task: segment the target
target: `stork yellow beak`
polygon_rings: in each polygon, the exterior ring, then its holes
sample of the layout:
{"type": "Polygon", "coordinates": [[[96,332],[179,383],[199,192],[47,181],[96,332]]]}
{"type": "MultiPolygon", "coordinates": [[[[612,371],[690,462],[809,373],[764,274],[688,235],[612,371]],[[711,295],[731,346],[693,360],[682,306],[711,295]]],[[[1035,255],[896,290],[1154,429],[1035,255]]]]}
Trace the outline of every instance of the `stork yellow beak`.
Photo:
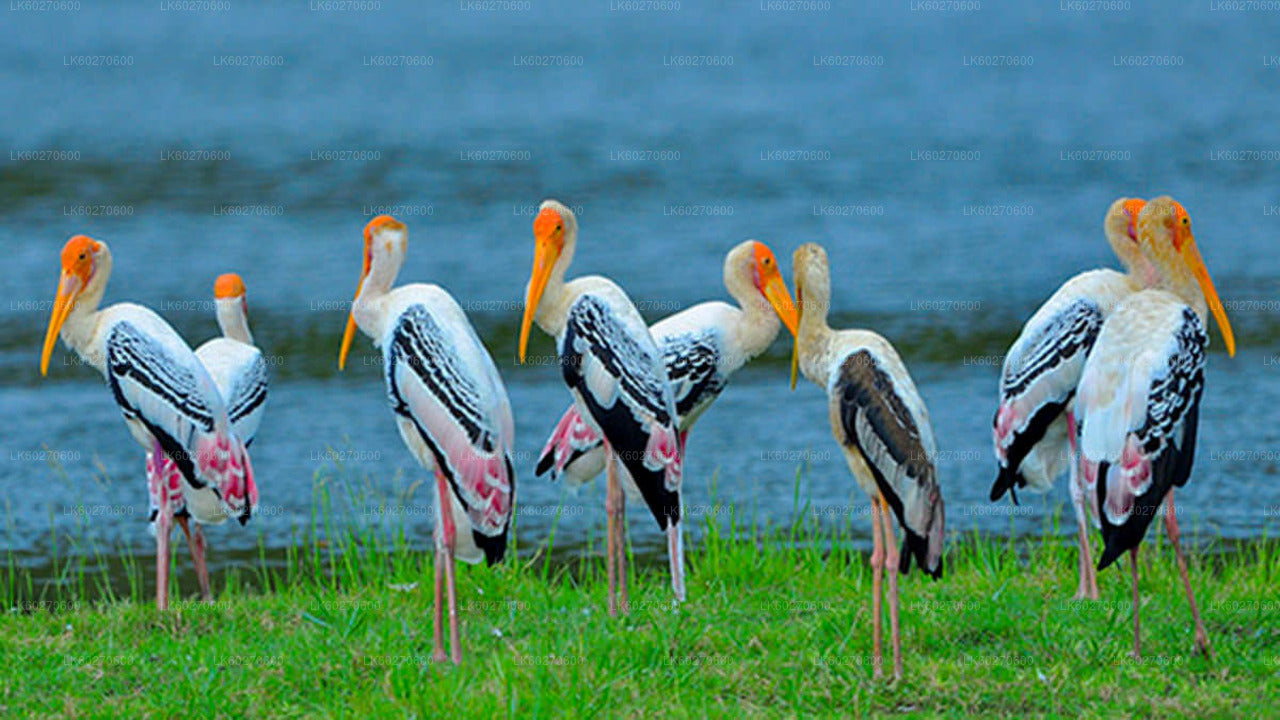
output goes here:
{"type": "Polygon", "coordinates": [[[518,350],[518,359],[521,364],[525,363],[528,340],[534,316],[555,264],[560,254],[560,246],[548,236],[540,236],[536,238],[534,260],[525,300],[518,350]]]}
{"type": "Polygon", "coordinates": [[[793,351],[791,356],[790,369],[790,387],[794,391],[796,387],[798,376],[799,343],[798,334],[798,329],[803,314],[804,306],[802,298],[802,290],[797,282],[797,299],[795,319],[795,326],[792,331],[793,335],[793,351]]]}
{"type": "Polygon", "coordinates": [[[1235,343],[1234,336],[1223,306],[1193,236],[1188,231],[1179,251],[1183,260],[1192,271],[1200,287],[1208,305],[1223,335],[1229,356],[1234,356],[1235,350],[1235,343]]]}
{"type": "Polygon", "coordinates": [[[64,270],[61,275],[55,300],[46,334],[41,357],[41,375],[46,377],[50,359],[61,329],[74,305],[77,298],[83,287],[82,280],[76,275],[64,270]]]}
{"type": "Polygon", "coordinates": [[[762,278],[762,286],[763,294],[794,338],[798,332],[798,312],[781,274],[775,271],[762,278]]]}
{"type": "MultiPolygon", "coordinates": [[[[345,370],[345,362],[352,344],[357,327],[352,310],[349,315],[346,325],[341,345],[339,359],[339,367],[340,371],[345,370]]],[[[360,291],[364,278],[362,277],[357,289],[355,297],[359,297],[360,291]]]]}
{"type": "Polygon", "coordinates": [[[353,309],[349,313],[341,345],[339,359],[339,366],[340,372],[345,370],[345,363],[357,329],[357,325],[354,316],[354,303],[360,296],[364,282],[370,271],[370,261],[367,251],[363,269],[353,300],[353,309]]]}

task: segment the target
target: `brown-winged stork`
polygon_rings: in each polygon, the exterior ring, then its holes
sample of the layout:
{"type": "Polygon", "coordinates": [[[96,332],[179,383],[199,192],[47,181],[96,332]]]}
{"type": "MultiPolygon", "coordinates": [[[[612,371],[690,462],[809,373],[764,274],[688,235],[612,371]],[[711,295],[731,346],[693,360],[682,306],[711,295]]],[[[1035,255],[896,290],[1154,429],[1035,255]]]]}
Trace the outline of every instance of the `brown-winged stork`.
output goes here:
{"type": "MultiPolygon", "coordinates": [[[[49,361],[58,338],[104,376],[135,440],[146,450],[152,529],[157,543],[157,607],[168,608],[169,539],[175,515],[186,530],[186,516],[201,524],[220,524],[231,516],[246,524],[257,506],[258,493],[247,451],[229,419],[226,404],[209,372],[178,333],[151,309],[125,302],[99,309],[112,269],[112,257],[107,244],[79,234],[68,240],[61,253],[62,271],[41,357],[41,374],[47,375],[49,361]]],[[[199,569],[203,564],[203,547],[188,534],[199,569]]],[[[207,571],[202,571],[202,592],[207,593],[207,571]]]]}
{"type": "Polygon", "coordinates": [[[1031,316],[1006,355],[1000,379],[1000,403],[993,422],[993,443],[999,471],[989,497],[994,502],[1008,491],[1016,504],[1018,488],[1038,493],[1050,491],[1055,480],[1067,471],[1070,476],[1069,486],[1077,521],[1079,551],[1077,599],[1098,599],[1097,581],[1090,555],[1084,495],[1076,476],[1076,425],[1072,406],[1084,363],[1106,319],[1125,298],[1154,282],[1154,271],[1138,246],[1136,221],[1146,201],[1121,197],[1111,205],[1104,219],[1104,234],[1127,273],[1106,269],[1090,270],[1070,278],[1031,316]]]}
{"type": "Polygon", "coordinates": [[[496,563],[504,558],[515,490],[515,474],[512,462],[514,422],[506,390],[491,357],[456,301],[439,285],[413,284],[392,288],[405,257],[408,233],[406,225],[384,214],[369,221],[364,230],[363,268],[341,345],[338,366],[343,369],[357,326],[381,351],[388,399],[403,441],[418,462],[434,474],[436,495],[434,630],[434,660],[461,662],[454,561],[496,563]],[[442,631],[443,588],[447,584],[451,654],[445,658],[442,631]]]}
{"type": "Polygon", "coordinates": [[[1102,570],[1127,551],[1131,555],[1134,657],[1141,655],[1137,555],[1141,541],[1162,503],[1166,503],[1165,522],[1193,617],[1196,647],[1207,655],[1211,650],[1191,587],[1175,514],[1174,489],[1189,481],[1194,453],[1208,337],[1206,314],[1211,310],[1223,335],[1228,354],[1234,356],[1235,344],[1230,325],[1196,244],[1185,208],[1167,196],[1149,201],[1138,219],[1139,243],[1158,275],[1157,285],[1128,297],[1106,321],[1086,362],[1079,387],[1076,408],[1080,423],[1080,478],[1101,524],[1104,547],[1097,569],[1102,570]]]}
{"type": "Polygon", "coordinates": [[[887,340],[868,330],[834,330],[828,325],[831,291],[827,254],[819,244],[808,243],[796,249],[793,260],[799,329],[793,355],[791,384],[794,388],[797,369],[827,393],[831,429],[859,486],[871,498],[874,549],[871,559],[873,574],[873,665],[875,677],[883,675],[881,602],[883,574],[888,571],[889,612],[892,638],[895,679],[902,677],[897,574],[909,572],[913,559],[922,571],[936,579],[941,578],[944,535],[944,504],[935,466],[936,448],[928,411],[899,355],[887,340]],[[893,519],[905,530],[900,554],[895,542],[893,519]]]}
{"type": "Polygon", "coordinates": [[[676,429],[677,413],[674,396],[661,351],[634,305],[620,286],[601,276],[586,276],[566,282],[565,274],[573,258],[577,237],[577,221],[571,210],[556,200],[544,200],[534,221],[535,250],[533,266],[527,289],[519,343],[519,360],[524,363],[531,324],[535,322],[556,341],[561,371],[581,417],[590,420],[593,430],[603,436],[608,483],[606,505],[608,517],[607,562],[609,583],[608,608],[611,616],[630,611],[626,585],[625,500],[617,470],[619,461],[626,469],[661,529],[666,532],[673,591],[678,602],[685,598],[680,495],[682,457],[676,429]]]}
{"type": "MultiPolygon", "coordinates": [[[[688,432],[724,389],[735,372],[771,345],[783,323],[794,337],[798,315],[773,252],[763,242],[748,240],[732,248],[724,257],[723,284],[738,306],[718,301],[700,303],[655,323],[649,330],[662,351],[666,369],[673,388],[681,447],[686,451],[688,432]]],[[[582,416],[574,403],[565,412],[543,448],[536,470],[538,476],[550,470],[554,479],[562,478],[573,487],[590,481],[604,469],[605,455],[602,437],[582,416]]],[[[639,493],[624,466],[621,470],[623,483],[629,497],[639,493]]]]}

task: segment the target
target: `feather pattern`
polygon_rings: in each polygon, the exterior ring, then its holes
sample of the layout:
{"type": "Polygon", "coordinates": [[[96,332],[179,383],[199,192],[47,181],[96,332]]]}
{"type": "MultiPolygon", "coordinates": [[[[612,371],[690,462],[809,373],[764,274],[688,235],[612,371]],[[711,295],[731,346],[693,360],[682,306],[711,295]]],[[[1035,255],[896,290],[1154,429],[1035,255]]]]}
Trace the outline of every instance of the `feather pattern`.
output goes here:
{"type": "Polygon", "coordinates": [[[860,332],[867,340],[837,355],[828,390],[832,428],[848,451],[851,470],[870,495],[882,494],[906,532],[901,560],[904,573],[914,558],[924,572],[940,577],[944,519],[944,507],[934,461],[937,453],[928,414],[911,379],[891,346],[873,333],[860,332]]]}
{"type": "Polygon", "coordinates": [[[999,472],[989,496],[994,502],[1010,489],[1027,487],[1036,492],[1045,492],[1068,465],[1069,450],[1065,435],[1063,415],[1069,410],[1086,361],[1105,320],[1122,300],[1134,291],[1133,281],[1125,275],[1111,270],[1094,270],[1070,278],[1028,321],[1006,356],[1000,382],[1000,404],[993,423],[993,444],[999,472]]]}
{"type": "Polygon", "coordinates": [[[432,295],[436,308],[424,303],[411,303],[401,311],[384,344],[384,371],[389,401],[394,412],[410,422],[430,452],[430,458],[418,458],[442,471],[470,523],[474,541],[491,564],[503,558],[511,515],[515,478],[511,457],[513,423],[509,401],[490,358],[468,323],[446,325],[445,316],[462,316],[462,310],[448,297],[448,308],[437,307],[447,296],[441,291],[432,295]],[[484,364],[477,373],[476,363],[484,364]]]}
{"type": "Polygon", "coordinates": [[[228,418],[237,435],[248,446],[252,443],[260,426],[269,390],[267,364],[260,350],[253,346],[230,338],[220,337],[207,341],[196,350],[196,355],[209,371],[227,407],[228,418]]]}
{"type": "Polygon", "coordinates": [[[127,319],[116,320],[106,332],[104,371],[116,401],[140,440],[155,440],[186,481],[182,492],[191,513],[203,524],[217,524],[231,515],[246,523],[257,503],[257,491],[250,463],[243,444],[230,427],[221,395],[205,368],[171,328],[157,319],[146,331],[127,319]]]}
{"type": "Polygon", "coordinates": [[[1106,324],[1081,379],[1078,409],[1081,425],[1080,476],[1087,495],[1099,516],[1106,545],[1098,568],[1103,568],[1140,542],[1169,490],[1188,481],[1194,454],[1199,402],[1203,389],[1207,332],[1201,317],[1174,296],[1161,290],[1140,292],[1122,306],[1106,324]]]}
{"type": "Polygon", "coordinates": [[[680,520],[679,493],[681,470],[680,448],[675,429],[676,407],[664,363],[638,313],[633,317],[620,315],[604,296],[584,292],[569,307],[565,328],[558,342],[563,377],[576,398],[615,451],[662,528],[680,520]]]}

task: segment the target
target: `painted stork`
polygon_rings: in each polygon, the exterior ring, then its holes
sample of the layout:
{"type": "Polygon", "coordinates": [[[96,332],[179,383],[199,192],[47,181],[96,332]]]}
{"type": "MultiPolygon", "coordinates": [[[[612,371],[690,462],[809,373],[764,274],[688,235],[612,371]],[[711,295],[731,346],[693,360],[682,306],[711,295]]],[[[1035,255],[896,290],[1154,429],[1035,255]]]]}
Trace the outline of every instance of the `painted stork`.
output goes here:
{"type": "Polygon", "coordinates": [[[881,602],[883,575],[887,570],[895,680],[902,677],[897,574],[909,572],[913,559],[925,573],[936,579],[941,578],[944,535],[944,505],[935,465],[936,449],[928,411],[903,363],[890,343],[878,334],[864,330],[833,331],[827,321],[830,304],[829,264],[823,247],[810,242],[796,249],[793,260],[799,327],[793,358],[791,383],[794,389],[797,369],[828,393],[831,429],[859,486],[871,497],[874,550],[871,559],[873,574],[873,667],[876,678],[883,674],[881,602]],[[900,555],[895,543],[894,517],[905,532],[900,555]]]}
{"type": "MultiPolygon", "coordinates": [[[[724,285],[739,306],[716,301],[701,303],[668,317],[651,326],[650,331],[660,348],[674,392],[681,449],[687,448],[687,435],[695,423],[723,391],[733,373],[769,347],[783,323],[794,336],[797,329],[797,313],[773,252],[763,243],[751,239],[734,247],[725,257],[723,271],[724,285]]],[[[569,485],[580,485],[593,479],[604,469],[605,455],[601,435],[582,418],[575,403],[567,409],[544,447],[535,472],[539,475],[551,470],[553,479],[563,477],[569,485]]],[[[624,487],[632,498],[639,491],[622,467],[624,487]]]]}
{"type": "Polygon", "coordinates": [[[402,440],[420,464],[435,474],[436,498],[434,628],[434,660],[461,662],[454,561],[495,564],[504,558],[515,490],[515,472],[511,461],[515,426],[506,390],[491,357],[456,301],[439,285],[415,284],[392,288],[406,255],[408,227],[388,215],[374,217],[365,227],[363,269],[341,345],[338,366],[343,369],[357,326],[381,350],[388,397],[402,440]],[[447,583],[451,655],[447,658],[443,650],[442,620],[443,587],[447,583]]]}
{"type": "MultiPolygon", "coordinates": [[[[79,234],[68,240],[61,253],[62,271],[42,353],[41,372],[45,376],[58,337],[87,363],[103,374],[134,438],[146,449],[152,528],[157,543],[157,607],[168,608],[169,538],[175,516],[185,529],[188,515],[200,524],[219,524],[231,516],[246,524],[257,506],[258,493],[247,451],[228,418],[226,406],[210,373],[174,329],[154,312],[137,304],[121,303],[98,310],[112,270],[112,257],[107,244],[79,234]],[[170,475],[160,472],[167,463],[178,471],[170,475]]],[[[192,543],[193,554],[203,566],[203,546],[192,543]]],[[[202,592],[207,592],[207,571],[202,571],[202,592]]]]}
{"type": "MultiPolygon", "coordinates": [[[[248,323],[244,284],[237,274],[224,274],[215,280],[215,300],[216,316],[223,336],[206,341],[195,352],[215,383],[227,409],[228,419],[236,435],[247,449],[252,442],[260,425],[267,397],[267,379],[266,364],[260,351],[254,346],[248,323]]],[[[184,506],[175,511],[175,518],[186,536],[191,549],[203,599],[211,600],[212,596],[205,554],[207,543],[199,521],[190,528],[184,506]]],[[[178,489],[182,472],[166,455],[147,454],[148,467],[173,489],[178,489]]]]}
{"type": "Polygon", "coordinates": [[[683,554],[680,520],[681,449],[676,429],[677,409],[663,356],[638,311],[620,286],[601,276],[587,276],[566,282],[564,276],[574,256],[577,236],[577,220],[571,210],[555,200],[544,200],[534,221],[535,255],[527,290],[519,343],[519,360],[524,363],[531,324],[535,322],[556,341],[562,372],[581,418],[590,418],[592,431],[603,435],[608,483],[606,505],[608,517],[607,563],[609,582],[608,607],[611,616],[630,611],[626,581],[625,502],[616,466],[621,461],[667,538],[672,585],[677,602],[684,600],[683,554]]]}
{"type": "Polygon", "coordinates": [[[994,503],[1008,490],[1016,503],[1016,488],[1045,493],[1064,471],[1069,471],[1071,495],[1078,525],[1079,577],[1076,599],[1098,599],[1097,583],[1090,552],[1083,492],[1076,475],[1076,425],[1072,405],[1085,361],[1106,319],[1125,298],[1155,282],[1154,271],[1142,254],[1137,241],[1136,221],[1146,201],[1121,197],[1112,204],[1104,219],[1104,232],[1113,251],[1121,261],[1128,274],[1108,269],[1091,270],[1070,278],[1032,315],[1007,353],[1000,378],[1000,404],[993,423],[993,443],[999,471],[989,497],[994,503]]]}
{"type": "Polygon", "coordinates": [[[1084,368],[1076,403],[1080,422],[1081,479],[1101,525],[1105,547],[1097,568],[1103,570],[1127,550],[1130,554],[1133,588],[1134,657],[1141,656],[1137,558],[1140,542],[1162,503],[1166,503],[1165,522],[1194,621],[1196,648],[1208,655],[1211,651],[1190,583],[1175,513],[1174,488],[1185,485],[1191,476],[1208,338],[1205,314],[1211,309],[1232,357],[1236,348],[1231,328],[1192,233],[1190,219],[1184,208],[1167,196],[1149,202],[1138,219],[1139,243],[1158,274],[1157,286],[1132,295],[1106,320],[1084,368]]]}

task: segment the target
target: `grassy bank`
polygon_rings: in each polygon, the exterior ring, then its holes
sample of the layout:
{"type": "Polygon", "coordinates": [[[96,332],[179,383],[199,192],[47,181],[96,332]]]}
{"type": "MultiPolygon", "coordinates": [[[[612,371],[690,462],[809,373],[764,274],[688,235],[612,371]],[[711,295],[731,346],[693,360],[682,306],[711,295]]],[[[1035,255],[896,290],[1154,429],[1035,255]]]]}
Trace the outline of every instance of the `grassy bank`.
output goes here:
{"type": "MultiPolygon", "coordinates": [[[[1228,551],[1210,546],[1193,554],[1192,576],[1217,655],[1211,662],[1193,655],[1188,615],[1170,548],[1154,537],[1142,563],[1144,659],[1129,660],[1130,617],[1127,573],[1108,571],[1101,576],[1102,601],[1074,603],[1074,549],[1057,542],[953,537],[941,583],[913,574],[901,583],[906,679],[895,685],[870,680],[870,575],[864,555],[839,549],[849,538],[813,526],[721,532],[710,525],[689,556],[689,602],[672,610],[662,561],[640,558],[633,566],[633,613],[623,621],[606,616],[603,564],[595,557],[553,564],[543,551],[501,568],[461,568],[459,586],[465,656],[462,668],[431,664],[431,560],[424,554],[350,530],[300,547],[283,572],[259,568],[253,578],[232,572],[214,604],[183,602],[161,615],[139,589],[129,598],[82,604],[73,597],[25,601],[0,617],[0,715],[264,717],[475,714],[479,716],[766,715],[865,713],[1240,716],[1273,712],[1280,675],[1280,544],[1270,540],[1228,551]]],[[[180,575],[191,575],[182,551],[180,575]]]]}

